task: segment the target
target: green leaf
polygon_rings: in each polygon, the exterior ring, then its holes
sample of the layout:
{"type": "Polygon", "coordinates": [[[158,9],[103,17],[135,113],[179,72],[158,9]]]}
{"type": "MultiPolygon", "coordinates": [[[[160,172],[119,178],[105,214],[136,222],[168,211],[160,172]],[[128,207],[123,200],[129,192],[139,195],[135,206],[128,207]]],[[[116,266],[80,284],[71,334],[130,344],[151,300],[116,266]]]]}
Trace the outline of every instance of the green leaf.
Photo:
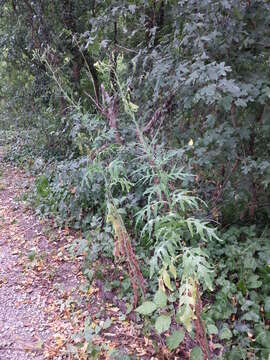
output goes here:
{"type": "Polygon", "coordinates": [[[205,273],[203,280],[207,288],[211,291],[215,290],[214,289],[213,282],[213,277],[212,279],[209,275],[209,273],[205,273]]]}
{"type": "Polygon", "coordinates": [[[155,303],[150,301],[147,301],[145,302],[134,311],[136,311],[141,314],[144,315],[149,315],[153,313],[157,308],[156,304],[155,303]]]}
{"type": "Polygon", "coordinates": [[[265,305],[264,306],[266,312],[270,312],[270,297],[266,297],[264,301],[265,305]]]}
{"type": "Polygon", "coordinates": [[[264,307],[265,311],[265,315],[267,320],[270,319],[270,297],[266,297],[268,298],[265,298],[265,303],[264,307]]]}
{"type": "Polygon", "coordinates": [[[248,278],[247,284],[247,288],[251,289],[255,289],[261,287],[262,283],[259,279],[259,276],[254,274],[252,275],[248,278]]]}
{"type": "Polygon", "coordinates": [[[223,327],[219,335],[219,337],[221,340],[225,340],[225,339],[229,340],[232,336],[231,330],[227,327],[223,327]]]}
{"type": "Polygon", "coordinates": [[[167,304],[167,297],[164,291],[160,289],[156,292],[156,293],[154,297],[154,301],[157,306],[157,307],[162,308],[164,308],[167,304]]]}
{"type": "Polygon", "coordinates": [[[260,319],[260,317],[258,313],[254,311],[251,310],[251,311],[246,312],[242,317],[241,319],[244,320],[258,322],[260,319]]]}
{"type": "Polygon", "coordinates": [[[171,351],[177,348],[179,345],[183,340],[185,336],[185,335],[184,331],[180,330],[176,330],[178,331],[174,331],[170,336],[166,338],[166,343],[169,350],[171,351]]]}
{"type": "Polygon", "coordinates": [[[247,291],[246,285],[244,281],[241,279],[237,284],[237,289],[242,292],[243,295],[245,295],[247,291]]]}
{"type": "Polygon", "coordinates": [[[170,326],[171,322],[171,317],[168,315],[160,315],[157,319],[155,323],[155,328],[158,334],[160,334],[168,330],[170,326]]]}
{"type": "Polygon", "coordinates": [[[203,360],[203,353],[200,347],[196,347],[192,349],[190,355],[190,360],[203,360]]]}
{"type": "Polygon", "coordinates": [[[208,324],[210,325],[207,325],[207,330],[208,334],[211,334],[209,335],[213,334],[217,335],[218,334],[218,330],[216,326],[212,324],[208,324]]]}
{"type": "Polygon", "coordinates": [[[193,229],[192,222],[188,221],[190,220],[188,218],[186,221],[191,237],[193,238],[194,232],[193,234],[193,229]]]}
{"type": "Polygon", "coordinates": [[[265,329],[261,329],[261,330],[258,334],[256,338],[257,343],[258,343],[268,349],[269,348],[270,338],[270,331],[268,331],[265,329]]]}

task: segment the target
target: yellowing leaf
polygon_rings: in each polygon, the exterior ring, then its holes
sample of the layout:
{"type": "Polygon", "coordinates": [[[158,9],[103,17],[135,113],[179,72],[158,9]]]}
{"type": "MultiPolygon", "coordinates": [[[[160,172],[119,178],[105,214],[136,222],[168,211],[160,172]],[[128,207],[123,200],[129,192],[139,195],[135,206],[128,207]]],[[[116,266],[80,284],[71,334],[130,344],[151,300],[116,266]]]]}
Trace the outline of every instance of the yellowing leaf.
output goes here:
{"type": "Polygon", "coordinates": [[[164,283],[169,290],[173,291],[173,289],[171,283],[170,277],[168,272],[166,272],[168,271],[164,269],[162,273],[162,275],[164,283]]]}
{"type": "Polygon", "coordinates": [[[174,265],[175,264],[170,264],[169,269],[170,272],[173,276],[175,280],[177,278],[177,274],[176,269],[174,265]]]}
{"type": "Polygon", "coordinates": [[[185,327],[188,332],[191,332],[192,330],[192,320],[194,320],[196,318],[190,306],[186,305],[182,310],[182,314],[180,316],[180,320],[185,327]]]}

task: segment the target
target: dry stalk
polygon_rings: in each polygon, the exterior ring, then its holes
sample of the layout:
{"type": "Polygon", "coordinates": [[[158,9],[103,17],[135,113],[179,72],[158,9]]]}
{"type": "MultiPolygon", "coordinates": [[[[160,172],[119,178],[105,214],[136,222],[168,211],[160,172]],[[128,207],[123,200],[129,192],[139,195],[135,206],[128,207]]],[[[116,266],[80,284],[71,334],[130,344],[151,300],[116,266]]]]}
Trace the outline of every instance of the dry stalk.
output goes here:
{"type": "Polygon", "coordinates": [[[202,303],[199,291],[198,284],[196,284],[196,295],[195,312],[196,318],[194,321],[195,329],[195,333],[196,339],[203,353],[204,360],[211,360],[205,329],[203,322],[201,318],[202,310],[202,303]]]}
{"type": "Polygon", "coordinates": [[[110,203],[109,209],[108,220],[112,223],[115,235],[115,243],[114,254],[116,258],[124,259],[130,277],[133,290],[133,304],[136,308],[138,300],[138,289],[139,287],[144,295],[145,293],[144,279],[141,272],[137,258],[132,247],[131,240],[122,219],[114,205],[110,203]]]}

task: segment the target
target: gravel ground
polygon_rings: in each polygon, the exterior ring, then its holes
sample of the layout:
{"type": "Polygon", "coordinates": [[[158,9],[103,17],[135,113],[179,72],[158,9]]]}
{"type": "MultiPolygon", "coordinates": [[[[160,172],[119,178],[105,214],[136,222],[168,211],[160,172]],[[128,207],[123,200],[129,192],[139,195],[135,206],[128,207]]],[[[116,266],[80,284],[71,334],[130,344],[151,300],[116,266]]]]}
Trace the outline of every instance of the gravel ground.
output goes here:
{"type": "Polygon", "coordinates": [[[26,279],[22,262],[23,251],[28,247],[28,241],[32,239],[38,232],[38,225],[28,213],[22,213],[16,201],[16,197],[23,186],[23,175],[19,170],[15,170],[10,167],[6,167],[1,177],[0,200],[0,305],[0,360],[9,360],[44,359],[42,348],[44,343],[51,336],[46,310],[46,299],[42,288],[35,285],[31,285],[31,279],[26,279]],[[29,228],[31,228],[31,233],[29,236],[29,228]]]}

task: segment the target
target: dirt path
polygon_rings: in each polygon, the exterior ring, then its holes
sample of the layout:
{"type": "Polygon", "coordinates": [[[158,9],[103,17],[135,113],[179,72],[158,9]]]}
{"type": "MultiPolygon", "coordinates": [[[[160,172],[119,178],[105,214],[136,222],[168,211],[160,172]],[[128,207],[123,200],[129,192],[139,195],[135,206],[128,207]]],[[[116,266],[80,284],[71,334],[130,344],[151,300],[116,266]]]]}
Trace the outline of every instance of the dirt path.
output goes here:
{"type": "Polygon", "coordinates": [[[21,171],[5,164],[1,164],[0,189],[0,333],[0,360],[53,359],[64,359],[68,357],[63,350],[65,341],[74,331],[73,326],[68,316],[62,316],[56,304],[65,300],[70,289],[76,290],[76,286],[80,286],[79,263],[77,267],[65,254],[65,245],[73,238],[64,232],[55,230],[54,236],[55,242],[52,241],[51,233],[44,235],[45,227],[34,215],[32,211],[26,208],[19,199],[29,186],[30,179],[21,171]]]}
{"type": "MultiPolygon", "coordinates": [[[[130,320],[132,316],[126,317],[124,308],[113,293],[104,291],[104,286],[100,281],[88,287],[81,271],[82,260],[80,257],[73,260],[69,254],[69,246],[74,240],[74,234],[67,229],[61,230],[52,227],[52,223],[43,223],[36,218],[32,210],[26,207],[20,199],[25,192],[29,190],[29,185],[34,180],[25,175],[23,171],[1,162],[1,150],[0,152],[0,360],[51,359],[55,360],[66,359],[93,359],[91,353],[93,344],[94,353],[98,348],[96,359],[114,359],[125,358],[125,354],[129,354],[128,359],[156,359],[151,342],[142,335],[140,326],[130,320]],[[121,357],[109,357],[115,350],[120,351],[121,357]],[[89,343],[89,333],[91,338],[89,343]]],[[[113,265],[109,264],[109,272],[113,265]]]]}
{"type": "Polygon", "coordinates": [[[18,359],[22,360],[31,358],[42,359],[40,353],[44,340],[51,336],[50,328],[48,318],[46,314],[46,300],[42,287],[37,287],[25,278],[24,265],[23,267],[24,257],[28,246],[27,241],[32,242],[39,233],[39,227],[27,213],[17,204],[16,199],[23,187],[23,174],[7,166],[1,175],[0,208],[0,299],[1,306],[0,311],[0,359],[18,359]]]}

